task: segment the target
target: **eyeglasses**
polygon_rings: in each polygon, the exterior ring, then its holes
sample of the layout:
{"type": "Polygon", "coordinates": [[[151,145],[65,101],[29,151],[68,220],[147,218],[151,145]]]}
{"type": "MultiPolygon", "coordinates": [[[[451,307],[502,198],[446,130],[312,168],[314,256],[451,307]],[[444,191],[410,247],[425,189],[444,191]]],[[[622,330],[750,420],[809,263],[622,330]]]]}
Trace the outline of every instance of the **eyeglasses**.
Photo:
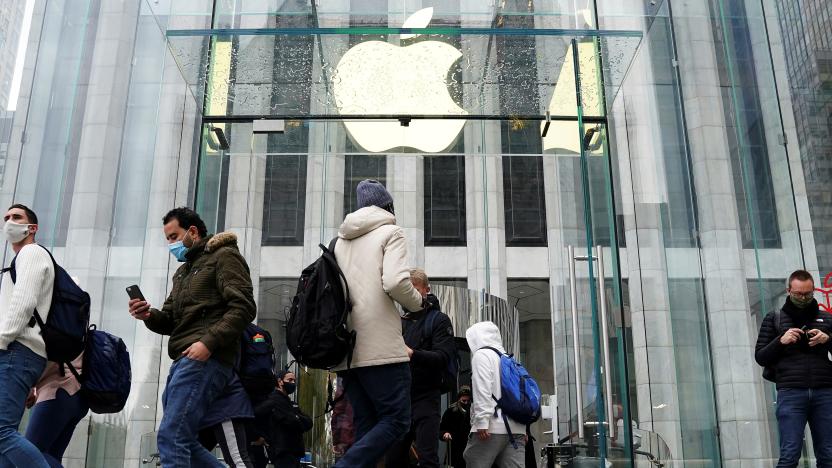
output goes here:
{"type": "Polygon", "coordinates": [[[813,297],[814,296],[814,292],[805,292],[805,293],[793,291],[789,293],[794,297],[804,299],[809,299],[813,297]]]}

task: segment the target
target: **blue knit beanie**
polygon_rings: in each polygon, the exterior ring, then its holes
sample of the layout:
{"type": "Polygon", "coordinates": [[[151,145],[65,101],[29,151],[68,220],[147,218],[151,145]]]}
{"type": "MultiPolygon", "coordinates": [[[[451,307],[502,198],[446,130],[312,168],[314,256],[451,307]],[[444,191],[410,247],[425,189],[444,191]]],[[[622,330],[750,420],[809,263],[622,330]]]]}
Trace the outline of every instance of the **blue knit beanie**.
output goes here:
{"type": "Polygon", "coordinates": [[[369,179],[360,182],[356,189],[358,209],[370,206],[375,206],[384,208],[392,204],[393,200],[391,195],[381,183],[375,180],[369,179]]]}

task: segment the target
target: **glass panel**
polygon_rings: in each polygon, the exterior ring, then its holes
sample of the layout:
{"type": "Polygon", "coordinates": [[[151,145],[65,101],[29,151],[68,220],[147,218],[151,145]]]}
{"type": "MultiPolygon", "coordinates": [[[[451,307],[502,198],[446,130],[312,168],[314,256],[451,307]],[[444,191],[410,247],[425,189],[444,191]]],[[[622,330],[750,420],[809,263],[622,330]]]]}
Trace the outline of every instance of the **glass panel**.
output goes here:
{"type": "MultiPolygon", "coordinates": [[[[587,82],[587,115],[600,115],[602,101],[592,88],[604,86],[606,96],[614,96],[640,41],[641,33],[636,31],[579,31],[556,29],[516,29],[428,28],[418,29],[353,27],[348,29],[330,28],[283,28],[224,30],[167,30],[168,43],[194,95],[200,97],[206,88],[209,95],[222,94],[243,105],[209,110],[206,115],[214,116],[259,114],[279,116],[308,115],[376,116],[394,119],[398,116],[447,116],[456,119],[510,114],[534,116],[541,119],[547,110],[554,116],[574,116],[574,106],[559,106],[555,98],[561,73],[569,53],[569,39],[580,37],[582,46],[606,51],[604,62],[592,58],[586,65],[600,79],[587,82]],[[259,73],[246,73],[244,82],[211,78],[213,62],[230,63],[230,68],[245,67],[254,70],[271,70],[274,58],[271,51],[279,44],[306,44],[284,50],[284,60],[293,64],[292,70],[316,70],[313,76],[293,73],[284,76],[282,86],[275,86],[272,76],[259,73]],[[292,89],[311,93],[314,97],[311,109],[280,109],[278,96],[292,89]],[[520,81],[517,74],[507,72],[518,55],[537,58],[536,80],[520,81]],[[447,91],[461,88],[459,102],[447,91]],[[546,55],[533,54],[535,48],[548,50],[546,55]],[[367,76],[375,80],[372,86],[366,86],[367,76]],[[401,38],[401,34],[417,34],[412,38],[401,38]],[[357,44],[345,51],[344,43],[357,44]],[[488,52],[496,48],[496,56],[488,52]],[[447,73],[455,68],[461,72],[447,73]]],[[[425,142],[417,133],[425,130],[425,122],[414,120],[407,132],[414,142],[425,142]]],[[[396,130],[397,121],[361,125],[356,128],[396,130]]]]}

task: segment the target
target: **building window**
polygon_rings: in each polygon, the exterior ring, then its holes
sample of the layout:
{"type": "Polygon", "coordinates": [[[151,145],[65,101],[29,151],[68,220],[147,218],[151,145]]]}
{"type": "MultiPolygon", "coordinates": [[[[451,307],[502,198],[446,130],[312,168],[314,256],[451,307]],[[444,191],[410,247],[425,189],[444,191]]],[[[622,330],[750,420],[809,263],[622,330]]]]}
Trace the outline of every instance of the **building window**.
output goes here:
{"type": "Polygon", "coordinates": [[[264,246],[298,246],[303,245],[304,236],[305,206],[307,166],[307,155],[268,155],[266,164],[265,185],[265,196],[263,210],[263,237],[262,242],[264,246]]]}
{"type": "MultiPolygon", "coordinates": [[[[386,155],[376,155],[348,154],[345,158],[344,199],[344,215],[348,214],[358,209],[356,190],[357,186],[362,180],[369,179],[373,179],[378,181],[386,187],[387,183],[386,170],[386,155]]],[[[351,146],[349,139],[347,146],[351,146]]]]}
{"type": "Polygon", "coordinates": [[[505,155],[502,159],[506,238],[506,246],[545,246],[547,242],[543,168],[542,156],[525,156],[541,153],[541,139],[536,126],[526,122],[502,121],[502,148],[505,155]],[[512,154],[523,154],[523,156],[509,156],[512,154]]]}
{"type": "Polygon", "coordinates": [[[546,246],[546,223],[542,158],[534,156],[503,156],[503,178],[505,213],[506,246],[546,246]]]}
{"type": "Polygon", "coordinates": [[[425,245],[436,246],[449,246],[466,245],[466,222],[465,163],[464,156],[438,156],[436,157],[425,157],[424,162],[425,245]]]}

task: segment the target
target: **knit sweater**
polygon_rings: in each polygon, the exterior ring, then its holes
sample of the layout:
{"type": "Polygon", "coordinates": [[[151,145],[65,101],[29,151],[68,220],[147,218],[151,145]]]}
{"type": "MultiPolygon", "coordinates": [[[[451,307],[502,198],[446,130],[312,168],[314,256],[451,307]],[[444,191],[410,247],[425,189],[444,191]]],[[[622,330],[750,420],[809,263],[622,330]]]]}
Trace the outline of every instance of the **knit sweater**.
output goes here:
{"type": "Polygon", "coordinates": [[[6,350],[12,342],[17,341],[42,357],[46,357],[45,345],[38,326],[29,327],[28,323],[37,309],[43,321],[47,319],[51,304],[54,284],[54,266],[48,252],[42,246],[30,244],[23,247],[16,256],[15,264],[16,274],[16,283],[12,282],[10,274],[3,274],[0,286],[0,349],[6,350]]]}

